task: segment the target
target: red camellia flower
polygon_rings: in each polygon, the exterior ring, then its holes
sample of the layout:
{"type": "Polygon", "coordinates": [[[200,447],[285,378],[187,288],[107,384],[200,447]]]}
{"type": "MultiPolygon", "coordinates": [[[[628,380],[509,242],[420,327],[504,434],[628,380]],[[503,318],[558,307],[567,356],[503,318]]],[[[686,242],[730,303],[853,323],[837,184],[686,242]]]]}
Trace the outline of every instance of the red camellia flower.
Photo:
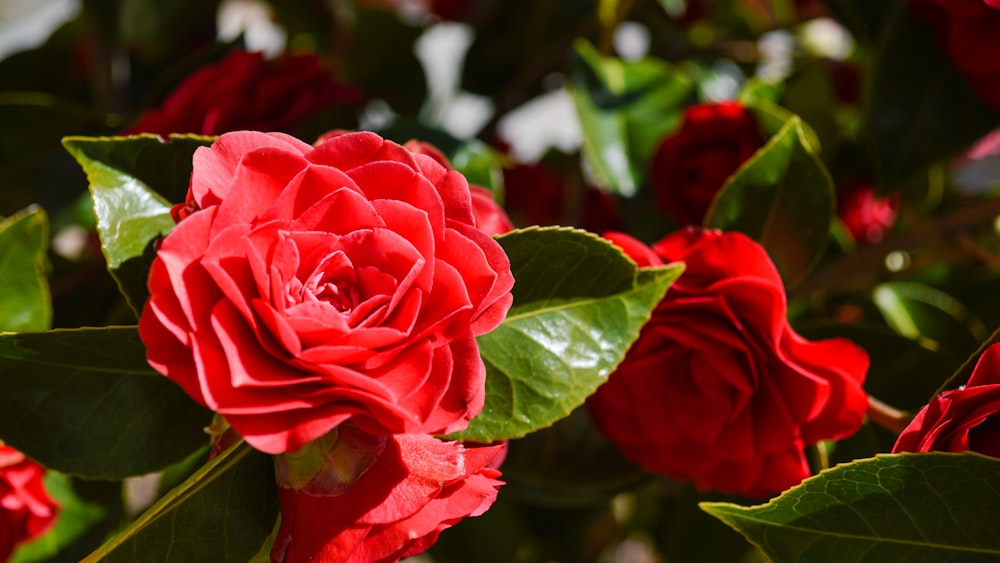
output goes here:
{"type": "Polygon", "coordinates": [[[42,534],[54,523],[58,508],[57,503],[49,497],[43,486],[42,481],[45,471],[42,466],[10,447],[0,443],[0,561],[6,561],[13,552],[17,544],[42,534]]]}
{"type": "Polygon", "coordinates": [[[1000,346],[995,344],[988,347],[980,357],[966,385],[960,388],[943,392],[922,408],[899,436],[892,452],[927,452],[934,451],[955,452],[972,451],[1000,458],[1000,346]]]}
{"type": "Polygon", "coordinates": [[[974,91],[989,106],[1000,109],[1000,58],[997,54],[997,38],[1000,33],[1000,3],[996,0],[908,0],[915,14],[929,22],[934,28],[935,39],[961,74],[965,76],[974,91]]]}
{"type": "Polygon", "coordinates": [[[620,232],[605,235],[643,267],[683,260],[687,269],[668,291],[618,368],[587,402],[598,427],[619,445],[625,456],[648,470],[693,482],[699,488],[763,497],[797,484],[810,474],[803,446],[822,440],[844,438],[859,429],[868,405],[862,385],[868,366],[868,354],[845,338],[811,342],[796,334],[787,323],[785,293],[778,273],[763,247],[742,234],[688,228],[668,236],[650,248],[620,232]]]}
{"type": "Polygon", "coordinates": [[[310,115],[338,104],[360,103],[361,97],[357,90],[336,82],[331,71],[313,54],[284,55],[274,60],[266,61],[261,53],[234,50],[219,62],[201,67],[181,81],[157,108],[148,110],[136,123],[126,130],[126,134],[151,133],[166,135],[173,133],[191,133],[214,135],[237,130],[288,131],[310,115]]]}
{"type": "Polygon", "coordinates": [[[716,194],[730,176],[765,143],[754,115],[747,108],[736,102],[724,102],[691,106],[686,109],[681,127],[663,140],[653,156],[651,182],[658,205],[680,225],[692,225],[701,223],[716,194]]]}
{"type": "Polygon", "coordinates": [[[138,324],[150,364],[182,386],[194,399],[222,415],[252,446],[269,453],[294,451],[348,419],[370,434],[448,433],[465,427],[483,406],[485,370],[474,338],[501,323],[512,301],[513,280],[508,259],[496,241],[475,227],[469,186],[462,175],[369,132],[335,135],[314,147],[280,133],[237,132],[220,136],[213,145],[195,151],[186,216],[161,243],[148,280],[150,295],[138,324]]]}
{"type": "Polygon", "coordinates": [[[871,181],[867,179],[855,179],[838,187],[837,200],[837,212],[847,229],[855,240],[862,243],[879,241],[892,226],[895,221],[899,204],[899,197],[877,198],[871,181]]]}
{"type": "Polygon", "coordinates": [[[383,449],[371,467],[343,493],[330,496],[314,496],[293,488],[279,487],[282,514],[281,525],[271,555],[272,562],[334,561],[339,562],[389,562],[421,553],[435,542],[440,532],[468,516],[477,516],[485,512],[496,499],[500,473],[495,467],[497,458],[504,454],[506,445],[467,448],[456,442],[443,441],[424,434],[388,435],[383,449]]]}

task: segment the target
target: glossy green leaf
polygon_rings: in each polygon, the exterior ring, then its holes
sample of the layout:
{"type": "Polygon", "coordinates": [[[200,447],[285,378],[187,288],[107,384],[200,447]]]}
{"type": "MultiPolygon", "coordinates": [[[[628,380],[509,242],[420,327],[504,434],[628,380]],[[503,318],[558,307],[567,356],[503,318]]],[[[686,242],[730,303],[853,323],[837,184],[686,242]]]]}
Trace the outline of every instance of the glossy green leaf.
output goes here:
{"type": "Polygon", "coordinates": [[[640,270],[614,246],[592,234],[569,228],[530,228],[506,234],[498,238],[510,258],[515,279],[514,304],[500,327],[476,339],[487,368],[486,405],[460,437],[467,440],[490,441],[519,437],[552,424],[580,405],[607,377],[619,363],[656,306],[683,268],[680,264],[640,270]]]}
{"type": "Polygon", "coordinates": [[[603,57],[588,43],[581,40],[576,45],[576,59],[570,91],[580,118],[583,135],[583,151],[602,187],[627,197],[634,196],[645,178],[648,160],[662,137],[679,124],[682,103],[691,94],[692,84],[688,77],[665,62],[651,58],[628,62],[611,57],[603,57]]]}
{"type": "Polygon", "coordinates": [[[841,465],[808,479],[764,505],[746,507],[725,503],[700,503],[703,509],[739,531],[776,563],[809,561],[873,563],[887,561],[930,562],[1000,561],[1000,535],[996,531],[996,515],[1000,497],[1000,460],[976,454],[924,453],[885,455],[841,465]]]}
{"type": "Polygon", "coordinates": [[[0,222],[0,331],[19,331],[42,330],[50,328],[52,316],[52,308],[46,272],[48,266],[47,251],[49,240],[49,228],[47,216],[41,208],[31,207],[0,222]]]}
{"type": "Polygon", "coordinates": [[[946,293],[929,286],[912,282],[889,282],[877,285],[872,292],[873,301],[891,328],[899,334],[916,341],[925,347],[940,353],[956,367],[975,351],[981,341],[989,336],[989,330],[961,303],[946,293]]]}
{"type": "Polygon", "coordinates": [[[278,512],[278,499],[271,456],[259,452],[241,442],[215,458],[148,509],[131,524],[82,561],[89,563],[149,561],[166,562],[214,561],[247,561],[256,553],[272,531],[278,512]]]}
{"type": "Polygon", "coordinates": [[[72,478],[67,475],[49,470],[44,477],[44,487],[49,496],[57,502],[59,506],[57,518],[53,527],[43,534],[19,546],[11,559],[11,563],[29,563],[52,560],[65,548],[78,540],[92,528],[107,517],[107,510],[98,503],[83,498],[74,490],[72,478]]]}
{"type": "Polygon", "coordinates": [[[883,18],[884,22],[872,63],[870,97],[866,109],[865,121],[870,125],[874,157],[881,182],[886,189],[931,163],[952,157],[995,128],[1000,124],[1000,111],[988,108],[970,88],[967,81],[953,66],[936,41],[929,40],[933,35],[931,24],[916,17],[902,0],[891,0],[883,18]]]}
{"type": "Polygon", "coordinates": [[[742,232],[760,242],[767,250],[786,283],[793,285],[805,277],[819,259],[826,247],[834,212],[834,188],[829,174],[808,140],[801,119],[792,116],[778,133],[731,177],[718,194],[705,219],[706,227],[742,232]]]}
{"type": "Polygon", "coordinates": [[[0,439],[50,468],[91,478],[115,479],[157,471],[184,458],[203,445],[209,439],[203,430],[211,421],[211,412],[196,404],[174,383],[151,369],[146,362],[145,349],[134,326],[113,328],[58,330],[48,332],[0,335],[0,421],[0,439]]]}
{"type": "Polygon", "coordinates": [[[193,136],[173,136],[168,143],[153,134],[130,137],[96,138],[72,137],[64,139],[63,144],[87,173],[102,247],[109,269],[132,308],[138,314],[148,295],[146,281],[153,254],[149,245],[157,238],[168,233],[175,226],[169,212],[172,204],[183,201],[187,192],[192,165],[191,158],[195,149],[212,143],[211,137],[193,136]]]}

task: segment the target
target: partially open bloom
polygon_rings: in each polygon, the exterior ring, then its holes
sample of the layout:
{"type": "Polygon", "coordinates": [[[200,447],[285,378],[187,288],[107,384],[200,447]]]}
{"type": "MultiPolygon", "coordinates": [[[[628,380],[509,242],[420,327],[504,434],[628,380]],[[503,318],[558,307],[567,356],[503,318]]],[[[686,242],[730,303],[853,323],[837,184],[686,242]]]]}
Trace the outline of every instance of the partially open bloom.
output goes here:
{"type": "Polygon", "coordinates": [[[338,83],[330,71],[315,54],[286,54],[274,60],[265,60],[261,52],[248,52],[236,49],[219,62],[201,67],[186,77],[167,95],[159,106],[149,109],[125,132],[129,134],[150,133],[165,135],[172,133],[191,133],[214,135],[236,130],[279,131],[289,132],[304,119],[315,113],[337,105],[361,102],[360,92],[351,87],[338,83]]]}
{"type": "Polygon", "coordinates": [[[150,364],[182,386],[195,400],[222,415],[252,446],[269,453],[294,451],[347,420],[372,434],[447,433],[461,429],[483,408],[485,369],[474,338],[499,325],[511,304],[513,279],[508,259],[499,244],[475,226],[469,187],[464,177],[429,158],[368,132],[333,136],[314,147],[286,135],[236,131],[195,152],[186,216],[161,243],[148,280],[150,295],[138,325],[150,364]]]}
{"type": "Polygon", "coordinates": [[[862,385],[868,366],[868,354],[845,338],[811,342],[798,335],[787,323],[785,293],[778,273],[763,247],[742,234],[688,228],[668,236],[650,248],[623,233],[606,234],[642,267],[683,260],[685,271],[670,288],[618,368],[587,402],[598,428],[615,441],[626,457],[651,471],[694,482],[698,488],[764,497],[794,485],[810,474],[803,447],[820,440],[844,438],[859,429],[868,405],[862,385]]]}
{"type": "Polygon", "coordinates": [[[45,532],[54,522],[57,515],[58,505],[45,491],[42,480],[46,471],[42,466],[10,447],[0,443],[0,561],[6,561],[19,543],[26,541],[45,532]]]}
{"type": "Polygon", "coordinates": [[[330,495],[313,495],[304,490],[283,486],[279,488],[282,513],[281,526],[271,554],[272,562],[333,561],[347,563],[391,562],[423,552],[435,542],[440,532],[452,526],[464,517],[481,515],[491,506],[502,483],[494,461],[505,452],[505,445],[466,448],[457,442],[443,441],[421,433],[387,436],[373,463],[346,490],[330,495]]]}
{"type": "Polygon", "coordinates": [[[899,436],[892,453],[941,451],[950,452],[972,451],[1000,458],[1000,346],[994,344],[987,348],[980,357],[967,383],[960,388],[942,392],[921,409],[899,436]]]}
{"type": "Polygon", "coordinates": [[[764,144],[764,139],[754,116],[750,110],[737,102],[724,102],[694,105],[685,110],[682,126],[662,140],[652,159],[651,182],[657,204],[681,226],[701,224],[715,196],[730,176],[764,144]]]}
{"type": "Polygon", "coordinates": [[[899,198],[895,196],[877,197],[872,181],[864,179],[854,179],[837,187],[837,213],[847,229],[858,243],[878,242],[890,230],[895,222],[899,205],[899,198]]]}

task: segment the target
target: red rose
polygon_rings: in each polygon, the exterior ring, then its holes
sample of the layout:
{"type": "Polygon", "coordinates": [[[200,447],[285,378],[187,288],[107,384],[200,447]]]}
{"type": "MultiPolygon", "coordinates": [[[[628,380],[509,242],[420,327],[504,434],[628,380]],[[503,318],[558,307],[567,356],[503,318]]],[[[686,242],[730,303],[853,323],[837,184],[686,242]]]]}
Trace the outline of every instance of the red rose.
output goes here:
{"type": "Polygon", "coordinates": [[[56,502],[50,498],[43,486],[44,468],[36,462],[27,458],[16,450],[0,443],[0,561],[6,561],[13,552],[17,544],[42,534],[54,523],[58,506],[56,502]]]}
{"type": "Polygon", "coordinates": [[[793,486],[810,474],[803,446],[825,439],[840,439],[857,431],[867,410],[867,397],[862,387],[868,365],[867,353],[849,341],[837,338],[810,343],[792,330],[786,319],[785,293],[776,268],[760,245],[740,233],[724,233],[690,228],[669,235],[650,249],[626,235],[614,233],[607,236],[643,266],[683,260],[687,269],[671,287],[619,367],[587,402],[598,427],[619,445],[625,456],[648,470],[695,482],[696,487],[761,497],[793,486]]]}
{"type": "Polygon", "coordinates": [[[485,512],[496,499],[500,473],[492,466],[496,458],[505,454],[505,445],[467,448],[456,442],[442,441],[423,433],[387,436],[384,447],[372,466],[342,494],[330,496],[315,496],[288,487],[279,487],[282,514],[281,525],[271,555],[273,562],[325,561],[350,562],[371,562],[394,561],[423,552],[435,542],[440,532],[467,516],[476,516],[485,512]]]}
{"type": "Polygon", "coordinates": [[[980,357],[966,385],[960,388],[942,392],[919,411],[915,417],[899,436],[892,452],[925,452],[934,451],[957,452],[972,451],[1000,458],[1000,346],[994,344],[987,348],[980,357]]]}
{"type": "Polygon", "coordinates": [[[680,225],[693,225],[701,223],[716,194],[730,176],[765,143],[754,116],[747,108],[735,102],[692,105],[686,109],[680,129],[664,138],[653,157],[651,182],[658,205],[680,225]]]}
{"type": "Polygon", "coordinates": [[[997,54],[997,38],[1000,33],[1000,3],[995,0],[909,0],[909,4],[916,15],[929,22],[934,28],[935,39],[947,55],[957,70],[965,76],[972,88],[984,103],[1000,110],[1000,58],[997,54]]]}
{"type": "Polygon", "coordinates": [[[876,198],[874,189],[870,180],[862,179],[856,179],[846,183],[838,188],[837,209],[838,215],[855,240],[862,243],[879,241],[894,224],[899,206],[899,197],[876,198]]]}
{"type": "Polygon", "coordinates": [[[336,83],[331,71],[313,54],[284,55],[268,62],[261,53],[235,50],[219,62],[201,67],[188,76],[167,96],[159,107],[148,110],[136,123],[126,130],[126,134],[151,133],[166,135],[172,133],[193,133],[213,135],[236,130],[289,131],[309,115],[337,104],[358,103],[361,98],[356,89],[336,83]]]}
{"type": "Polygon", "coordinates": [[[469,186],[463,176],[370,132],[335,136],[314,147],[280,133],[237,132],[220,136],[213,145],[195,151],[188,207],[194,210],[162,242],[149,274],[149,296],[138,327],[151,365],[181,385],[194,399],[222,415],[252,446],[269,453],[293,451],[348,419],[373,435],[412,432],[447,433],[460,429],[483,408],[485,370],[474,338],[501,323],[512,301],[509,261],[497,242],[474,226],[469,186]]]}

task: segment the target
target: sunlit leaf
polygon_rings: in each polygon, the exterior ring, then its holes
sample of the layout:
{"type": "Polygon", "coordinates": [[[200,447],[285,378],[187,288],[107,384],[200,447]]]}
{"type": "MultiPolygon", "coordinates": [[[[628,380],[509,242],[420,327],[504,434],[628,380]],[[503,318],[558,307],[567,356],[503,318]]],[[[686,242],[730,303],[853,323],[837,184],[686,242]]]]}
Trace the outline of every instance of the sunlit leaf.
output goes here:
{"type": "Polygon", "coordinates": [[[152,257],[151,243],[157,238],[168,233],[175,226],[169,212],[172,205],[184,200],[187,191],[192,167],[191,157],[197,147],[211,144],[212,138],[199,136],[174,136],[168,143],[153,134],[130,137],[96,138],[72,137],[64,139],[63,144],[87,173],[102,247],[110,271],[135,312],[139,312],[148,295],[146,281],[152,257]]]}
{"type": "Polygon", "coordinates": [[[662,137],[679,123],[682,102],[691,94],[692,84],[688,77],[667,63],[652,58],[626,62],[612,57],[603,57],[588,42],[576,42],[576,60],[570,89],[583,129],[583,151],[603,187],[627,197],[635,194],[645,178],[648,160],[662,137]]]}
{"type": "Polygon", "coordinates": [[[834,195],[832,179],[807,138],[800,119],[792,116],[779,132],[732,176],[718,194],[705,219],[706,227],[742,232],[761,243],[767,250],[785,281],[792,285],[804,278],[819,259],[826,246],[834,213],[834,195]]]}
{"type": "Polygon", "coordinates": [[[889,326],[899,334],[911,339],[949,359],[956,367],[975,350],[980,342],[989,336],[989,331],[964,305],[946,293],[926,285],[910,282],[889,282],[877,285],[872,292],[873,300],[889,326]]]}
{"type": "Polygon", "coordinates": [[[809,479],[766,504],[749,507],[726,503],[700,503],[703,509],[739,531],[776,563],[811,561],[850,561],[860,563],[890,561],[995,561],[1000,559],[1000,534],[996,533],[996,508],[1000,502],[1000,460],[975,454],[924,453],[883,455],[838,466],[809,479]]]}
{"type": "Polygon", "coordinates": [[[0,331],[17,331],[44,330],[51,327],[52,309],[46,272],[48,262],[46,254],[49,242],[49,226],[47,217],[42,209],[33,206],[0,222],[0,331]]]}
{"type": "Polygon", "coordinates": [[[242,442],[212,460],[148,509],[126,528],[82,561],[89,563],[149,561],[176,562],[205,561],[247,561],[256,553],[272,531],[278,512],[278,500],[271,456],[258,452],[242,442]]]}
{"type": "Polygon", "coordinates": [[[211,422],[211,412],[195,403],[174,383],[151,369],[146,362],[145,349],[134,326],[0,335],[0,421],[0,439],[49,467],[64,472],[92,478],[115,479],[157,471],[184,458],[203,445],[209,439],[202,429],[211,422]]]}
{"type": "Polygon", "coordinates": [[[477,339],[487,370],[486,404],[481,414],[460,435],[462,439],[486,441],[519,437],[560,420],[581,404],[606,378],[619,363],[671,283],[682,273],[681,264],[654,269],[640,270],[612,244],[589,233],[567,228],[532,228],[506,234],[498,238],[510,258],[515,279],[514,305],[499,328],[477,339]]]}

